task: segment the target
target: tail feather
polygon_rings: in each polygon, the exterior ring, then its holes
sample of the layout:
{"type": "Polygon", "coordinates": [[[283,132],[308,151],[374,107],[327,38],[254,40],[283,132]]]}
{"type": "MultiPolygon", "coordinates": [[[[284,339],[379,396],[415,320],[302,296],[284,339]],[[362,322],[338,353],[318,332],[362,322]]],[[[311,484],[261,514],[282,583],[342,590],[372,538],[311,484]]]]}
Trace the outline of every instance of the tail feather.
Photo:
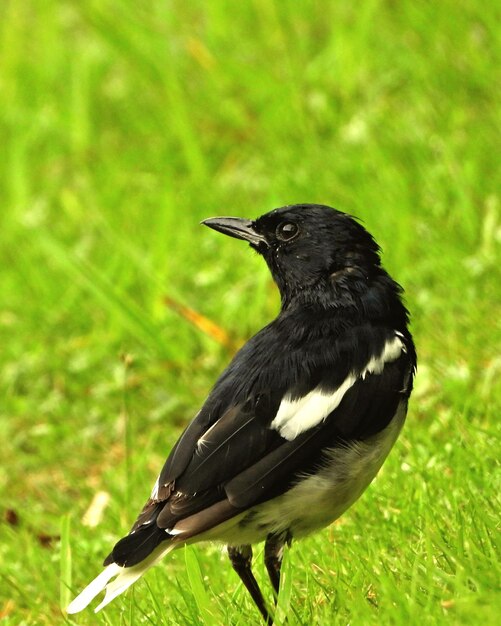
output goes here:
{"type": "Polygon", "coordinates": [[[104,571],[100,574],[69,604],[66,610],[67,614],[74,614],[84,609],[102,590],[106,591],[105,599],[96,607],[95,612],[100,610],[128,588],[148,570],[164,557],[169,552],[178,547],[179,543],[168,542],[170,543],[161,545],[142,561],[131,567],[122,567],[114,563],[108,565],[104,571]],[[115,580],[111,580],[114,576],[115,580]]]}
{"type": "Polygon", "coordinates": [[[93,580],[68,606],[66,610],[67,614],[72,614],[77,613],[84,609],[107,585],[111,578],[117,575],[123,568],[113,562],[93,580]]]}
{"type": "Polygon", "coordinates": [[[163,529],[159,528],[154,524],[148,527],[140,529],[127,535],[119,541],[114,547],[110,556],[105,560],[104,565],[113,562],[125,567],[130,568],[143,562],[149,555],[155,551],[160,544],[170,539],[170,535],[163,529]]]}

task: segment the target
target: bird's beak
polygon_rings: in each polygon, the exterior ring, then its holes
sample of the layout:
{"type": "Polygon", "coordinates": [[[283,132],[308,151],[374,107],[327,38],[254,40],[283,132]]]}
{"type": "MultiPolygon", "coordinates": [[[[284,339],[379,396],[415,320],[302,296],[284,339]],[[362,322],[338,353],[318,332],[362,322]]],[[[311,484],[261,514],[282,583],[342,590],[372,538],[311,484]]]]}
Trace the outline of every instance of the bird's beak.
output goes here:
{"type": "Polygon", "coordinates": [[[233,217],[217,217],[204,220],[201,223],[217,231],[235,238],[247,241],[252,245],[257,246],[262,244],[268,245],[265,238],[255,230],[254,223],[251,221],[246,219],[233,217]]]}

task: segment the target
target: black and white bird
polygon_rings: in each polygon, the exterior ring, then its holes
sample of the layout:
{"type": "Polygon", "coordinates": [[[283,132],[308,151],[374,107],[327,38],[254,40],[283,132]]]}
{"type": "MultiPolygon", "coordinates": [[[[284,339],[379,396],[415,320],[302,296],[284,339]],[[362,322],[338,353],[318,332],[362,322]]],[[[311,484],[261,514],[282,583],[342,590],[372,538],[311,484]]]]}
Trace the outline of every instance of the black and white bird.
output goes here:
{"type": "Polygon", "coordinates": [[[404,423],[416,365],[416,353],[408,327],[408,313],[401,299],[402,289],[381,266],[378,246],[372,236],[351,216],[322,205],[303,204],[278,208],[253,221],[231,217],[211,218],[202,222],[212,229],[247,242],[263,256],[281,293],[280,315],[245,344],[219,378],[206,401],[173,448],[144,507],[128,535],[119,541],[104,562],[105,569],[68,605],[68,614],[82,610],[105,588],[106,594],[96,611],[108,604],[169,552],[188,543],[213,540],[226,543],[231,562],[267,623],[272,624],[272,614],[251,571],[252,544],[265,541],[264,560],[277,598],[284,545],[333,522],[355,502],[373,480],[395,442],[404,423]]]}

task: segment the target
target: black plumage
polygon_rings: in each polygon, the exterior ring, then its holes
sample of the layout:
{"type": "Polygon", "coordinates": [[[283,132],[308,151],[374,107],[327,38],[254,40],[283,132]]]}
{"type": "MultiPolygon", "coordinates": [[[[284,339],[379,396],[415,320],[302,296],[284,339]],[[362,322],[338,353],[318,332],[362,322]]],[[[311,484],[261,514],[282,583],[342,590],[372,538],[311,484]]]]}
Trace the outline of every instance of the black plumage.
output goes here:
{"type": "MultiPolygon", "coordinates": [[[[169,455],[151,495],[128,536],[119,541],[103,564],[139,570],[144,561],[146,570],[155,554],[187,542],[215,538],[229,543],[230,557],[268,624],[272,618],[250,569],[250,542],[267,540],[266,563],[275,591],[278,587],[282,545],[333,520],[357,498],[377,472],[403,424],[416,363],[415,349],[408,328],[408,313],[401,301],[401,289],[380,265],[379,248],[370,234],[354,218],[325,206],[297,205],[278,209],[252,222],[236,218],[213,218],[204,222],[208,227],[247,241],[265,258],[280,292],[282,303],[278,317],[246,343],[220,377],[194,420],[190,423],[169,455]],[[318,511],[305,509],[305,502],[317,504],[318,511]]],[[[110,600],[121,585],[111,583],[110,600]]],[[[79,611],[85,599],[69,607],[79,611]]]]}

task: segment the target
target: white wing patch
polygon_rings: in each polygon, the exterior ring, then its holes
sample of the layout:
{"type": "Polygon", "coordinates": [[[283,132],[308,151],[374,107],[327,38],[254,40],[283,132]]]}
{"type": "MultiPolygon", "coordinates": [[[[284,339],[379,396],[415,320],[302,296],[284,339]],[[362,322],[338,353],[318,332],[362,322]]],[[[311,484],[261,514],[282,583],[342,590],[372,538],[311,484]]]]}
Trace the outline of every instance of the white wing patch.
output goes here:
{"type": "Polygon", "coordinates": [[[290,441],[294,439],[301,433],[315,426],[326,418],[340,403],[347,390],[352,386],[356,379],[354,375],[349,375],[335,392],[324,392],[317,389],[313,390],[305,396],[297,400],[284,399],[281,403],[276,416],[272,422],[271,427],[279,431],[281,436],[290,441]]]}
{"type": "MultiPolygon", "coordinates": [[[[385,363],[391,362],[397,359],[400,355],[402,351],[406,352],[405,347],[399,336],[396,336],[393,340],[387,341],[381,354],[377,357],[373,357],[361,373],[361,377],[364,379],[367,374],[379,374],[383,371],[385,363]]],[[[398,335],[402,335],[399,332],[398,335]]]]}
{"type": "Polygon", "coordinates": [[[393,339],[387,341],[381,353],[370,360],[362,371],[350,373],[340,386],[334,392],[326,392],[316,388],[301,398],[293,401],[289,396],[283,399],[271,426],[279,432],[281,436],[290,441],[294,439],[300,434],[312,428],[321,422],[339,406],[345,394],[359,378],[364,379],[367,374],[379,374],[383,371],[385,363],[396,360],[405,349],[404,343],[397,334],[393,339]]]}

